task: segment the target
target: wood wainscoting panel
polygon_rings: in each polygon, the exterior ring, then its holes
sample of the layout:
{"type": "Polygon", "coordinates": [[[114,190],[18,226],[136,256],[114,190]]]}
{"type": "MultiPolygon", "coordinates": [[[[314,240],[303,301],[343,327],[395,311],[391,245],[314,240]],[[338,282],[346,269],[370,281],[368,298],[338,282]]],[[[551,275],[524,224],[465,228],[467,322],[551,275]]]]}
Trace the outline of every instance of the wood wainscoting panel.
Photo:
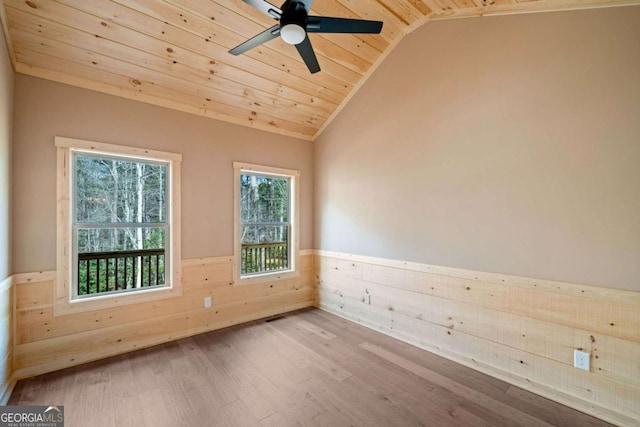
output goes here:
{"type": "Polygon", "coordinates": [[[637,425],[640,417],[640,293],[634,292],[494,274],[323,251],[318,251],[314,260],[314,275],[317,281],[313,301],[320,308],[461,363],[567,405],[620,425],[637,425]],[[573,368],[573,352],[575,348],[591,353],[591,370],[587,372],[573,368]]]}
{"type": "Polygon", "coordinates": [[[612,425],[494,378],[318,309],[305,309],[260,321],[255,321],[91,363],[19,381],[9,403],[13,405],[27,405],[53,401],[64,406],[67,426],[197,426],[218,427],[241,426],[265,427],[302,426],[415,427],[422,426],[467,427],[575,427],[613,427],[612,425]]]}
{"type": "Polygon", "coordinates": [[[73,314],[54,316],[53,306],[54,274],[47,272],[15,276],[16,300],[14,314],[16,325],[14,356],[15,378],[23,378],[67,367],[217,329],[310,306],[313,302],[312,254],[300,256],[300,276],[293,279],[272,281],[249,286],[233,286],[232,257],[221,257],[184,260],[182,266],[183,296],[73,314]],[[212,308],[204,308],[204,297],[212,297],[212,308]]]}
{"type": "Polygon", "coordinates": [[[12,310],[14,297],[13,278],[10,276],[0,281],[0,405],[6,405],[12,390],[15,383],[13,376],[13,341],[14,337],[13,328],[13,312],[12,310]]]}

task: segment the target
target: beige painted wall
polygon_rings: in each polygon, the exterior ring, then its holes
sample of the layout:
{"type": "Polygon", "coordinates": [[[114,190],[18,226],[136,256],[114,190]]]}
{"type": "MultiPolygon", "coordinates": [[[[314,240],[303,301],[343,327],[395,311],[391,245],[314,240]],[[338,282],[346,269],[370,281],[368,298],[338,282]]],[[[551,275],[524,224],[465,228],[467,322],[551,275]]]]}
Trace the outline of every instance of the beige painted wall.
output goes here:
{"type": "Polygon", "coordinates": [[[10,161],[11,153],[11,147],[13,112],[13,98],[14,76],[7,50],[4,34],[0,25],[0,62],[0,282],[10,275],[10,261],[11,257],[10,246],[10,197],[11,165],[10,161]]]}
{"type": "Polygon", "coordinates": [[[11,287],[10,270],[11,257],[10,242],[11,235],[10,218],[11,194],[10,186],[11,182],[11,148],[12,136],[14,76],[7,50],[3,31],[0,24],[0,404],[5,404],[5,398],[10,386],[10,379],[12,372],[12,325],[13,291],[11,287]]]}
{"type": "Polygon", "coordinates": [[[55,269],[55,167],[56,163],[54,141],[56,135],[181,153],[183,157],[182,176],[182,256],[186,258],[233,255],[233,160],[301,170],[301,219],[300,241],[302,249],[313,248],[312,233],[312,147],[311,143],[212,120],[22,75],[16,75],[14,171],[13,238],[13,269],[15,273],[55,269]]]}
{"type": "Polygon", "coordinates": [[[315,248],[483,271],[640,290],[640,6],[597,10],[471,19],[430,23],[405,38],[315,144],[315,248]]]}

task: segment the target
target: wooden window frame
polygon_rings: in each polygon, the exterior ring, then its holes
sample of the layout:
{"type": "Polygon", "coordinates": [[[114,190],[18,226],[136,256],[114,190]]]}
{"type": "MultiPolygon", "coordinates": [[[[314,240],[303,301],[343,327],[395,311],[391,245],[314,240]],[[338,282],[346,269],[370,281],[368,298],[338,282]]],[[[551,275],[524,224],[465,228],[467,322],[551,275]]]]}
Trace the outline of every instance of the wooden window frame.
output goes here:
{"type": "Polygon", "coordinates": [[[181,154],[61,137],[55,137],[55,144],[57,151],[57,273],[54,300],[54,315],[64,315],[182,296],[181,270],[180,215],[181,154]],[[167,286],[119,293],[73,298],[73,267],[74,251],[72,234],[73,190],[73,166],[72,162],[74,153],[81,153],[89,155],[106,155],[112,157],[120,157],[126,160],[162,161],[168,164],[168,188],[167,213],[169,217],[169,259],[164,262],[168,264],[169,275],[166,279],[167,286]]]}
{"type": "Polygon", "coordinates": [[[234,286],[241,286],[288,279],[300,277],[300,273],[298,268],[299,262],[299,183],[300,171],[296,170],[238,162],[233,162],[234,174],[234,253],[233,270],[234,286]],[[240,237],[240,194],[241,188],[240,177],[243,172],[280,177],[286,177],[290,179],[290,195],[294,199],[290,202],[291,212],[291,238],[289,243],[290,263],[289,269],[280,271],[268,272],[242,277],[241,272],[241,255],[242,245],[240,237]]]}

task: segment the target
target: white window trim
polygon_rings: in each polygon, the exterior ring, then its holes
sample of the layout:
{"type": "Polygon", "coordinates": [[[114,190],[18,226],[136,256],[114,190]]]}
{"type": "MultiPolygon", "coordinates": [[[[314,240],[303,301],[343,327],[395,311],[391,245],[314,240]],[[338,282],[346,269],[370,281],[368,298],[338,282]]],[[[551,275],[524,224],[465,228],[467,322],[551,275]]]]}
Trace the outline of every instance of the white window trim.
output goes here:
{"type": "Polygon", "coordinates": [[[233,162],[234,174],[234,249],[233,268],[234,286],[242,286],[280,280],[283,280],[300,277],[300,273],[298,268],[299,262],[299,183],[300,171],[296,170],[237,162],[233,162]],[[241,268],[240,261],[241,257],[240,220],[240,176],[244,172],[249,172],[261,174],[288,177],[291,179],[291,192],[294,198],[293,202],[291,205],[292,212],[291,219],[291,229],[293,237],[290,242],[290,251],[291,257],[289,270],[263,273],[246,277],[241,277],[241,268]]]}
{"type": "Polygon", "coordinates": [[[182,295],[181,271],[180,212],[181,154],[172,153],[61,137],[55,137],[55,145],[57,149],[57,276],[54,301],[54,316],[71,314],[144,302],[175,297],[182,295]],[[168,287],[146,289],[134,292],[119,293],[74,299],[72,290],[73,282],[73,248],[71,215],[73,199],[72,156],[74,152],[120,156],[131,159],[158,160],[169,163],[170,188],[167,212],[170,216],[170,250],[168,287]]]}

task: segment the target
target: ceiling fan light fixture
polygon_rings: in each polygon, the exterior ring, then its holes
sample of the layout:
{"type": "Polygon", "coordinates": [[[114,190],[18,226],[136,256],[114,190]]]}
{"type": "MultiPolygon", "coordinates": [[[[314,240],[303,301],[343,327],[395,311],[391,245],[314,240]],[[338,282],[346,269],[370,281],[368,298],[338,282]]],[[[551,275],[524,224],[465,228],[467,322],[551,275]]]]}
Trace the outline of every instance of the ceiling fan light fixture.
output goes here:
{"type": "Polygon", "coordinates": [[[241,0],[280,23],[265,30],[230,50],[230,54],[239,55],[270,41],[280,36],[285,43],[294,45],[311,74],[321,71],[320,66],[307,33],[366,34],[380,34],[383,25],[383,21],[375,21],[345,18],[321,16],[308,16],[314,0],[285,0],[280,9],[267,0],[241,0]]]}
{"type": "Polygon", "coordinates": [[[301,43],[306,37],[306,33],[305,29],[298,25],[293,23],[282,26],[280,30],[280,34],[284,42],[291,45],[296,45],[301,43]]]}

